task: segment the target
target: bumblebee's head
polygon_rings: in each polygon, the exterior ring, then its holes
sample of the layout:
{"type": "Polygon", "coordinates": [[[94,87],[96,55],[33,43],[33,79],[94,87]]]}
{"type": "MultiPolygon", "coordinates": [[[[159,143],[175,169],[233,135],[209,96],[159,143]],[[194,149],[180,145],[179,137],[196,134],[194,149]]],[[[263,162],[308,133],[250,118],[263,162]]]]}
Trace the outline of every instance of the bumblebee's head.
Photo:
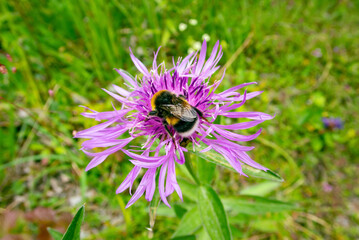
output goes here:
{"type": "Polygon", "coordinates": [[[151,99],[151,106],[153,111],[159,109],[157,108],[164,104],[172,104],[174,94],[170,92],[167,90],[161,90],[157,92],[156,92],[151,99]]]}

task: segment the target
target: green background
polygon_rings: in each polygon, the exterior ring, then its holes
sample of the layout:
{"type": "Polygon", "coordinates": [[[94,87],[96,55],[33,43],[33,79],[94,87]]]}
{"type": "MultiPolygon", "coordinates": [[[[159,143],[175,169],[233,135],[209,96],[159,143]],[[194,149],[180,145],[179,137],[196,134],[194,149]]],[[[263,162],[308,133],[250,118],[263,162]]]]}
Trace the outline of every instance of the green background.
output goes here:
{"type": "MultiPolygon", "coordinates": [[[[81,116],[82,109],[78,105],[85,105],[98,111],[111,111],[114,100],[100,89],[116,84],[122,86],[124,81],[112,68],[122,68],[134,75],[138,73],[129,56],[129,47],[150,68],[155,49],[162,45],[158,61],[164,61],[171,67],[172,58],[186,55],[200,44],[204,35],[208,34],[210,48],[219,39],[225,53],[219,65],[228,67],[220,91],[244,82],[258,81],[258,85],[247,87],[248,91],[264,90],[263,94],[247,102],[243,110],[264,112],[277,115],[274,119],[261,124],[263,131],[260,137],[249,144],[257,147],[250,154],[256,161],[277,172],[286,180],[282,184],[243,176],[218,166],[211,182],[215,191],[234,205],[238,204],[238,211],[229,211],[229,221],[234,239],[352,239],[359,236],[359,187],[357,183],[359,167],[358,129],[359,97],[359,7],[357,1],[161,1],[103,1],[99,0],[79,1],[24,1],[0,1],[0,63],[7,68],[8,74],[0,74],[0,223],[0,237],[18,234],[24,239],[40,238],[41,226],[54,226],[58,223],[29,220],[29,213],[44,206],[40,219],[47,214],[58,216],[65,212],[75,213],[77,208],[86,201],[85,221],[82,230],[84,239],[151,238],[149,231],[148,204],[143,197],[129,209],[123,209],[130,196],[127,192],[116,196],[114,191],[133,167],[121,153],[116,153],[95,169],[85,173],[84,169],[90,159],[79,150],[82,140],[73,139],[73,132],[93,126],[96,122],[81,116]],[[256,204],[242,208],[241,202],[248,198],[247,194],[294,203],[297,210],[275,211],[268,205],[266,210],[255,208],[256,204]],[[321,117],[340,117],[344,123],[344,129],[325,130],[321,117]],[[9,227],[9,213],[17,216],[9,227]]],[[[180,210],[186,209],[192,202],[190,185],[183,180],[179,183],[184,193],[184,204],[176,197],[169,199],[174,208],[159,206],[153,239],[165,238],[172,235],[179,223],[180,210]]]]}

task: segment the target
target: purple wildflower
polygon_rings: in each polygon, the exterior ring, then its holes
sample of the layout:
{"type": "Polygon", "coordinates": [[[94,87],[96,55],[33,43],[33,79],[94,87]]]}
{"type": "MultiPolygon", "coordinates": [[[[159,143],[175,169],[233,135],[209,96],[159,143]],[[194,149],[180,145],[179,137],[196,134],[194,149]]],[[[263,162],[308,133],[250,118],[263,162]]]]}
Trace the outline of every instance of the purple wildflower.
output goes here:
{"type": "Polygon", "coordinates": [[[322,120],[323,123],[325,128],[332,130],[337,129],[342,129],[344,125],[344,124],[341,118],[327,118],[323,117],[322,120]]]}
{"type": "Polygon", "coordinates": [[[268,170],[251,159],[246,152],[255,148],[237,144],[238,141],[249,141],[254,139],[261,133],[261,129],[253,135],[245,136],[231,131],[251,128],[274,117],[260,112],[236,112],[232,111],[242,106],[246,101],[259,95],[260,91],[248,93],[245,90],[243,96],[237,91],[256,82],[246,83],[231,88],[220,93],[215,93],[224,76],[211,84],[209,79],[215,71],[219,69],[217,65],[223,54],[218,40],[206,61],[207,44],[204,40],[199,56],[195,52],[183,59],[173,60],[173,68],[166,70],[164,63],[157,65],[158,50],[154,55],[153,65],[150,71],[131,52],[130,57],[137,68],[143,75],[142,79],[133,78],[123,71],[116,69],[126,82],[127,90],[115,85],[113,87],[117,94],[103,89],[123,106],[118,110],[113,107],[114,111],[100,112],[94,111],[82,113],[83,116],[104,122],[76,134],[76,138],[91,138],[82,144],[84,153],[94,158],[86,167],[86,171],[100,164],[111,154],[121,151],[129,157],[135,166],[115,192],[120,193],[129,188],[130,193],[134,182],[142,168],[145,172],[138,187],[127,205],[128,208],[145,193],[146,200],[151,201],[156,187],[156,173],[159,169],[159,181],[158,186],[161,199],[166,205],[170,206],[166,198],[175,191],[182,200],[182,193],[176,179],[175,163],[181,164],[185,162],[184,153],[188,150],[178,144],[184,139],[172,129],[174,140],[168,134],[160,118],[156,117],[147,118],[151,109],[151,97],[160,90],[167,90],[177,95],[183,95],[191,105],[199,109],[207,120],[200,118],[196,131],[187,138],[193,143],[193,148],[201,144],[205,144],[205,151],[214,150],[224,156],[228,161],[240,174],[245,175],[242,171],[241,164],[247,164],[255,168],[263,170],[268,170]],[[218,116],[222,116],[230,118],[245,118],[253,120],[224,126],[213,123],[218,116]],[[139,148],[128,146],[131,141],[143,135],[147,141],[139,148]],[[95,153],[87,151],[97,147],[108,147],[104,151],[95,153]],[[125,133],[130,133],[128,138],[118,139],[125,133]],[[162,148],[166,154],[159,154],[162,148]]]}

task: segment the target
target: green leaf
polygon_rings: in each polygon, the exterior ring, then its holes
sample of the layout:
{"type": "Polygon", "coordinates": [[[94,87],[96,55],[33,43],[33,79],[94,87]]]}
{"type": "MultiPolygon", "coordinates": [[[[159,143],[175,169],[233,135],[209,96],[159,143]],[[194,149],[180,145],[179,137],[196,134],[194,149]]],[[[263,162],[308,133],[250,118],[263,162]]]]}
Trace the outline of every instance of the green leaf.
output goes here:
{"type": "Polygon", "coordinates": [[[156,213],[156,217],[174,218],[176,218],[176,215],[172,208],[170,208],[167,206],[163,204],[159,204],[159,206],[157,208],[156,213]]]}
{"type": "Polygon", "coordinates": [[[180,222],[178,227],[172,237],[173,238],[181,236],[191,235],[192,234],[202,226],[202,223],[199,210],[197,206],[195,206],[190,210],[186,212],[180,222]]]}
{"type": "MultiPolygon", "coordinates": [[[[199,152],[204,149],[203,143],[201,146],[196,146],[196,151],[192,152],[194,154],[203,159],[216,164],[230,169],[234,171],[236,171],[235,170],[222,155],[213,150],[210,150],[206,152],[199,152]]],[[[281,182],[284,181],[278,174],[268,169],[267,171],[257,169],[245,164],[242,164],[242,167],[243,173],[254,177],[261,178],[269,180],[281,182]]]]}
{"type": "Polygon", "coordinates": [[[243,164],[242,167],[243,172],[247,175],[254,177],[265,179],[279,182],[283,182],[284,180],[280,175],[276,173],[269,169],[267,170],[266,171],[254,168],[248,165],[243,164]]]}
{"type": "Polygon", "coordinates": [[[51,236],[54,240],[61,240],[63,235],[62,233],[52,228],[48,227],[47,230],[51,236]]]}
{"type": "Polygon", "coordinates": [[[240,198],[236,197],[237,198],[228,198],[222,197],[223,204],[225,209],[231,213],[231,215],[235,215],[241,213],[243,214],[254,215],[269,213],[287,211],[300,209],[294,204],[260,197],[250,196],[240,196],[240,198]]]}
{"type": "Polygon", "coordinates": [[[185,180],[184,179],[179,177],[177,180],[178,183],[181,187],[182,192],[184,196],[184,202],[188,201],[185,199],[187,198],[188,200],[195,201],[197,200],[197,194],[198,186],[185,180]]]}
{"type": "Polygon", "coordinates": [[[210,162],[208,162],[203,159],[199,157],[197,157],[197,175],[200,182],[204,184],[208,184],[210,185],[213,179],[214,174],[216,167],[216,165],[210,162]]]}
{"type": "Polygon", "coordinates": [[[227,240],[228,239],[232,239],[227,218],[227,217],[222,204],[218,196],[212,188],[208,186],[200,186],[198,193],[198,207],[200,211],[200,215],[202,219],[202,222],[207,232],[211,239],[218,240],[223,239],[227,240]]]}
{"type": "Polygon", "coordinates": [[[80,240],[80,231],[81,225],[83,221],[84,217],[84,205],[80,207],[70,224],[62,239],[63,240],[80,240]]]}
{"type": "Polygon", "coordinates": [[[268,181],[264,181],[266,182],[261,182],[261,183],[249,186],[240,191],[240,194],[243,195],[261,196],[265,196],[267,195],[271,192],[278,188],[281,184],[278,182],[268,181]]]}
{"type": "Polygon", "coordinates": [[[201,227],[196,233],[197,240],[206,240],[210,239],[210,238],[205,228],[203,227],[201,227]]]}
{"type": "Polygon", "coordinates": [[[188,210],[181,204],[173,204],[173,209],[177,217],[177,218],[181,219],[188,210]]]}

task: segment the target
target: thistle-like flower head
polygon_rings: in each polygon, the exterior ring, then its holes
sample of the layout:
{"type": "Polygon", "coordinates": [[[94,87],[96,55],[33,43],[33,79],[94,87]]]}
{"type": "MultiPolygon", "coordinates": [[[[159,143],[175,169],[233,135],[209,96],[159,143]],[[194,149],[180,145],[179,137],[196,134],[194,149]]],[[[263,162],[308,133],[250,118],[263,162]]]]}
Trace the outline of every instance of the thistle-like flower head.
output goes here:
{"type": "Polygon", "coordinates": [[[184,164],[185,160],[184,152],[188,151],[181,142],[190,140],[194,146],[205,145],[204,151],[214,150],[224,156],[233,168],[244,176],[241,165],[246,164],[258,169],[266,170],[266,168],[252,160],[246,152],[254,147],[242,146],[237,143],[253,140],[260,134],[261,130],[252,135],[241,135],[232,131],[250,128],[274,117],[260,112],[243,112],[238,110],[248,100],[262,93],[256,92],[239,94],[239,90],[256,82],[246,83],[235,86],[220,93],[216,91],[224,76],[212,82],[211,76],[219,69],[217,65],[223,54],[219,42],[216,43],[208,59],[206,59],[207,44],[204,40],[200,53],[192,53],[183,59],[179,58],[173,65],[172,69],[166,69],[164,63],[157,64],[158,51],[154,55],[153,65],[150,70],[138,59],[131,52],[130,56],[133,62],[142,75],[142,79],[132,77],[123,70],[116,70],[126,82],[127,89],[112,85],[116,93],[103,89],[122,105],[118,110],[113,105],[113,111],[99,112],[86,108],[91,111],[81,115],[103,122],[95,126],[77,133],[75,137],[91,139],[82,142],[83,152],[93,158],[85,170],[89,170],[103,162],[108,156],[120,150],[129,157],[134,166],[132,170],[116,191],[117,194],[131,188],[142,168],[145,172],[140,183],[126,207],[131,205],[145,193],[146,200],[152,201],[156,186],[156,173],[159,169],[158,187],[161,199],[169,207],[167,197],[175,191],[182,200],[182,193],[176,179],[175,164],[184,164]],[[152,96],[161,90],[166,90],[177,96],[183,96],[190,105],[194,107],[202,113],[202,117],[198,118],[198,124],[193,132],[185,139],[170,126],[167,131],[162,118],[156,116],[148,118],[149,113],[153,110],[151,103],[152,96]],[[246,118],[252,120],[228,125],[213,124],[218,116],[230,118],[246,118]],[[129,143],[139,137],[145,138],[144,143],[139,147],[130,146],[129,143]],[[108,148],[101,152],[90,152],[89,150],[98,147],[108,148]],[[129,132],[129,137],[125,138],[121,136],[129,132]]]}

